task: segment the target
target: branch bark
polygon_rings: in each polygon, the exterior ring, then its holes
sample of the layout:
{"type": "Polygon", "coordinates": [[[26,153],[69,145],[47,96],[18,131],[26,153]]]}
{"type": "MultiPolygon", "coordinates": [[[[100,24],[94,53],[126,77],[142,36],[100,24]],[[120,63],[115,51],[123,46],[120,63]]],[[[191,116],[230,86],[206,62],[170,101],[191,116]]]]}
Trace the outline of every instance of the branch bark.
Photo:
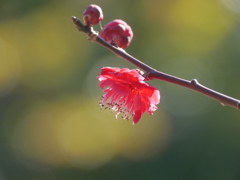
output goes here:
{"type": "Polygon", "coordinates": [[[137,59],[129,54],[124,50],[120,48],[113,46],[105,41],[100,37],[99,37],[97,32],[96,32],[91,28],[89,28],[83,25],[79,19],[74,16],[72,16],[72,18],[73,22],[78,30],[79,31],[87,34],[89,38],[88,37],[89,40],[97,43],[108,49],[114,53],[118,56],[128,61],[136,66],[146,72],[146,80],[151,80],[156,79],[169,82],[174,84],[179,85],[184,87],[195,91],[205,95],[220,102],[222,105],[227,106],[233,107],[239,109],[240,109],[240,100],[231,97],[213,90],[200,84],[196,79],[194,79],[190,81],[177,77],[158,71],[137,59]]]}

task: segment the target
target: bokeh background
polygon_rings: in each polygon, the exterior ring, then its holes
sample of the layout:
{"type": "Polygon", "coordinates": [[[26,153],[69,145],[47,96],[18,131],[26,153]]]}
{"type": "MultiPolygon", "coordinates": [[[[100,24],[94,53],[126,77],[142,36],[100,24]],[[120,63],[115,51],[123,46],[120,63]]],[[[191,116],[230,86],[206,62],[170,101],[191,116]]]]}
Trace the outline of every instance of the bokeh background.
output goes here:
{"type": "MultiPolygon", "coordinates": [[[[134,33],[133,41],[127,52],[160,71],[190,80],[195,78],[201,83],[211,88],[239,99],[240,95],[240,0],[234,0],[94,0],[90,1],[84,0],[0,0],[0,180],[102,180],[111,179],[120,180],[124,179],[153,180],[240,180],[240,111],[230,107],[224,107],[214,100],[192,91],[169,83],[156,80],[149,82],[161,91],[161,102],[153,116],[145,114],[138,124],[132,125],[132,121],[115,120],[115,115],[107,110],[100,110],[98,106],[102,91],[98,86],[97,76],[103,66],[135,68],[134,66],[117,57],[106,49],[87,40],[86,35],[77,31],[71,20],[72,15],[82,18],[83,11],[91,3],[100,5],[104,13],[103,25],[114,19],[122,19],[132,26],[134,33]]],[[[99,31],[100,26],[94,28],[99,31]]]]}

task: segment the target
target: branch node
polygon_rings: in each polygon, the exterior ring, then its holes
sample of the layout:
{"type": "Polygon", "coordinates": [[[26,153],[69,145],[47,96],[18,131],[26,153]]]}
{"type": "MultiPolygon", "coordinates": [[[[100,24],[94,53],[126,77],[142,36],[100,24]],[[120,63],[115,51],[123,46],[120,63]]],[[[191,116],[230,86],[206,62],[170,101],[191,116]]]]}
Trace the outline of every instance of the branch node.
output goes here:
{"type": "Polygon", "coordinates": [[[193,86],[199,85],[198,81],[196,80],[198,79],[193,79],[192,78],[191,83],[193,86]]]}
{"type": "Polygon", "coordinates": [[[149,81],[153,79],[152,76],[153,73],[154,75],[155,71],[154,70],[150,70],[148,71],[144,74],[143,75],[145,79],[145,81],[149,81]]]}
{"type": "Polygon", "coordinates": [[[94,31],[92,27],[91,26],[90,31],[88,34],[88,40],[92,41],[96,41],[96,40],[98,36],[98,32],[94,31]]]}

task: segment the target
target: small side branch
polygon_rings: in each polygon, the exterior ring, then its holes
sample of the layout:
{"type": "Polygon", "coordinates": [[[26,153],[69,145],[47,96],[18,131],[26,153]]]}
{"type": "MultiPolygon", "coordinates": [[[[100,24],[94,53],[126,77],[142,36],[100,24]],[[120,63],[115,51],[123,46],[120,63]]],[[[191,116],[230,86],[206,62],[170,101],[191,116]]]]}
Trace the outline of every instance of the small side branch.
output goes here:
{"type": "Polygon", "coordinates": [[[108,49],[114,53],[118,56],[128,61],[146,72],[146,80],[151,80],[156,79],[169,82],[178,85],[188,88],[212,98],[218,101],[223,105],[226,106],[230,106],[235,108],[240,109],[240,100],[231,97],[218,92],[211,89],[202,85],[195,79],[194,79],[190,81],[173,76],[156,70],[153,68],[145,64],[139,60],[129,54],[124,50],[120,48],[114,46],[108,43],[98,36],[98,33],[96,32],[91,28],[89,28],[83,25],[79,19],[74,16],[72,18],[73,22],[78,30],[79,31],[87,34],[89,38],[88,39],[99,44],[108,49]]]}

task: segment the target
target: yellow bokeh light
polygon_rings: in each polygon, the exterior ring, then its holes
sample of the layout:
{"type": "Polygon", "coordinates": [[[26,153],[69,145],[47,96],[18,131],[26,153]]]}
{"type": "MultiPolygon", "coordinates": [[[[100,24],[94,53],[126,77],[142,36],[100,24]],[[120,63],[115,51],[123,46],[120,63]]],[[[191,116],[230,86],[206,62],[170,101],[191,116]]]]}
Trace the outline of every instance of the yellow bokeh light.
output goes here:
{"type": "Polygon", "coordinates": [[[111,160],[115,154],[115,150],[113,142],[114,138],[114,134],[110,125],[105,122],[104,124],[96,119],[92,118],[91,114],[87,114],[85,110],[76,111],[69,115],[69,117],[65,119],[65,121],[60,125],[58,133],[58,140],[61,150],[68,162],[80,168],[85,169],[93,169],[101,166],[111,160]]]}
{"type": "Polygon", "coordinates": [[[152,3],[147,2],[145,7],[147,20],[156,26],[162,28],[160,33],[166,33],[160,35],[165,37],[167,42],[171,43],[174,48],[173,50],[188,54],[202,54],[210,51],[216,47],[231,31],[235,25],[236,21],[231,18],[231,14],[226,12],[220,5],[219,7],[219,2],[215,0],[203,0],[199,1],[185,0],[175,0],[177,1],[164,2],[160,1],[152,3]],[[147,12],[151,10],[151,14],[147,12]]]}
{"type": "Polygon", "coordinates": [[[171,137],[171,126],[164,112],[159,109],[155,113],[154,111],[154,115],[144,114],[140,121],[136,124],[132,126],[124,121],[119,120],[119,122],[115,123],[114,127],[116,132],[116,138],[118,153],[123,156],[133,160],[144,160],[162,152],[168,145],[170,141],[171,137]]]}
{"type": "MultiPolygon", "coordinates": [[[[6,93],[10,90],[17,85],[20,77],[21,71],[21,64],[17,50],[9,42],[5,41],[0,37],[0,96],[5,94],[6,93]]],[[[0,27],[0,31],[1,33],[1,29],[0,27]]]]}
{"type": "MultiPolygon", "coordinates": [[[[108,128],[109,124],[105,120],[105,124],[101,121],[92,117],[84,107],[89,103],[77,97],[73,98],[64,98],[61,100],[51,102],[44,100],[38,100],[35,104],[28,108],[27,112],[21,116],[19,121],[12,130],[7,126],[9,126],[7,121],[5,125],[7,131],[6,136],[11,137],[12,141],[12,146],[17,155],[19,156],[23,155],[28,158],[33,159],[38,162],[50,164],[53,166],[66,165],[70,164],[78,167],[82,169],[91,169],[96,168],[108,162],[113,157],[115,150],[113,140],[112,128],[108,128]]],[[[21,103],[10,109],[6,118],[13,119],[14,117],[11,110],[16,110],[17,106],[21,106],[21,103]]]]}
{"type": "MultiPolygon", "coordinates": [[[[57,139],[55,131],[56,126],[61,120],[65,112],[60,109],[55,105],[43,100],[39,100],[36,104],[32,105],[24,115],[20,119],[12,131],[12,135],[10,135],[12,142],[12,146],[14,150],[18,156],[25,155],[22,157],[27,157],[27,158],[35,160],[35,161],[50,164],[55,166],[61,164],[65,161],[62,156],[60,150],[58,146],[57,139]]],[[[9,117],[12,114],[11,109],[9,112],[9,117]]],[[[15,108],[12,109],[15,110],[15,108]]]]}
{"type": "Polygon", "coordinates": [[[240,1],[238,0],[221,0],[224,5],[230,10],[235,13],[239,14],[240,12],[240,1]]]}
{"type": "Polygon", "coordinates": [[[183,0],[179,0],[171,6],[169,10],[167,15],[168,33],[168,37],[170,41],[176,46],[176,48],[184,52],[195,53],[201,53],[208,52],[218,45],[230,31],[233,27],[234,23],[230,18],[229,14],[223,12],[223,10],[217,6],[217,2],[214,0],[205,0],[199,1],[183,0]]]}
{"type": "Polygon", "coordinates": [[[63,4],[60,3],[52,4],[51,3],[46,6],[39,8],[30,15],[23,18],[19,21],[16,20],[9,23],[9,30],[14,38],[16,48],[17,48],[21,57],[23,71],[21,81],[27,86],[34,89],[43,90],[49,90],[63,86],[71,80],[76,74],[82,62],[87,61],[89,43],[81,43],[81,38],[76,38],[69,34],[73,32],[78,35],[74,26],[71,21],[70,12],[66,12],[70,9],[65,8],[63,4]],[[79,44],[74,44],[76,40],[79,44]],[[14,26],[14,28],[10,28],[14,26]]]}
{"type": "MultiPolygon", "coordinates": [[[[116,121],[114,115],[107,110],[99,110],[96,104],[75,96],[76,97],[67,97],[51,102],[44,100],[38,99],[35,104],[31,105],[26,112],[21,114],[18,121],[11,130],[7,121],[4,128],[7,130],[6,136],[11,139],[13,149],[17,155],[28,159],[32,159],[38,162],[46,163],[55,166],[75,166],[81,169],[95,169],[107,163],[116,156],[123,156],[133,160],[140,160],[149,158],[161,152],[166,148],[169,142],[171,134],[171,127],[163,112],[159,112],[152,116],[146,114],[137,125],[132,125],[132,122],[124,121],[120,119],[116,121]]],[[[15,107],[10,108],[5,118],[14,119],[15,115],[11,112],[16,110],[21,104],[16,103],[15,107]]]]}

